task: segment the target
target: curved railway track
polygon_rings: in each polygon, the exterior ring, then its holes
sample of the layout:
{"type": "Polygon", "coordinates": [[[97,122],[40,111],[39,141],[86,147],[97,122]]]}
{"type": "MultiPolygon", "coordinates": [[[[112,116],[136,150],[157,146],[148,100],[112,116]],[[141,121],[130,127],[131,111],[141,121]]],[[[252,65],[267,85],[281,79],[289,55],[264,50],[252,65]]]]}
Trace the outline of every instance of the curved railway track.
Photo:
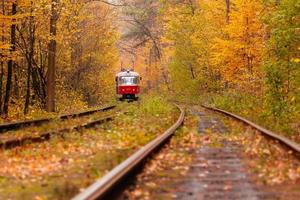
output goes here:
{"type": "Polygon", "coordinates": [[[202,105],[203,108],[216,112],[217,112],[230,117],[243,123],[257,130],[265,136],[280,142],[281,143],[290,149],[299,154],[300,154],[300,145],[293,141],[283,136],[266,129],[261,126],[258,125],[253,122],[242,117],[227,111],[220,109],[211,107],[204,105],[202,105]]]}
{"type": "Polygon", "coordinates": [[[180,107],[177,106],[181,113],[176,123],[174,124],[167,130],[162,134],[157,137],[149,143],[140,149],[120,164],[113,169],[107,174],[99,180],[94,183],[81,193],[72,199],[75,200],[83,200],[100,199],[104,199],[107,194],[118,187],[119,183],[123,180],[135,169],[142,164],[144,160],[152,155],[152,153],[168,141],[168,140],[180,126],[183,123],[185,114],[184,110],[180,107]]]}
{"type": "Polygon", "coordinates": [[[104,107],[88,110],[79,112],[68,114],[59,115],[59,116],[52,118],[43,118],[31,120],[27,120],[9,123],[0,124],[0,134],[6,131],[13,130],[15,130],[29,126],[36,125],[38,125],[49,122],[56,119],[62,120],[66,120],[66,119],[84,116],[92,114],[98,112],[110,110],[115,108],[116,107],[115,105],[112,105],[104,107]]]}
{"type": "MultiPolygon", "coordinates": [[[[151,155],[166,143],[172,136],[177,129],[184,122],[185,113],[183,109],[176,105],[180,111],[180,115],[177,120],[169,129],[138,150],[128,158],[109,172],[103,177],[91,185],[82,192],[73,198],[73,200],[109,199],[110,195],[115,191],[119,192],[124,186],[123,182],[127,180],[128,177],[132,177],[136,173],[136,169],[139,169],[151,155]]],[[[21,138],[13,138],[2,141],[0,139],[0,148],[11,148],[22,145],[28,142],[41,142],[50,139],[52,135],[62,135],[66,132],[74,130],[79,130],[83,128],[88,128],[101,123],[112,120],[115,115],[113,114],[106,113],[106,115],[102,115],[97,119],[91,121],[83,122],[69,127],[51,131],[38,133],[33,136],[29,135],[21,138]]],[[[297,156],[300,155],[300,145],[285,137],[268,130],[242,117],[224,110],[203,105],[201,106],[208,110],[222,114],[239,121],[259,131],[263,135],[279,142],[295,152],[297,156]]],[[[57,117],[62,120],[88,115],[102,111],[111,110],[117,106],[110,106],[108,107],[101,108],[65,115],[57,117]]],[[[58,118],[49,118],[47,119],[43,119],[19,122],[22,125],[13,125],[12,129],[22,128],[23,126],[29,126],[49,122],[58,118]]],[[[207,156],[207,160],[211,159],[210,150],[212,150],[203,148],[201,156],[207,156]]],[[[202,176],[201,182],[210,181],[209,177],[203,178],[202,176]]],[[[226,153],[228,149],[224,149],[224,157],[228,156],[226,153]]],[[[213,158],[215,163],[217,158],[213,158]]],[[[226,162],[222,160],[221,162],[226,164],[226,162]]],[[[228,147],[231,152],[230,144],[228,147]]],[[[230,164],[230,158],[227,164],[230,164]]],[[[232,171],[236,170],[234,167],[232,171]]],[[[12,124],[18,124],[17,122],[12,124]]],[[[231,180],[229,176],[228,180],[231,180]]]]}
{"type": "MultiPolygon", "coordinates": [[[[118,186],[126,177],[129,177],[130,173],[139,166],[140,166],[143,161],[151,155],[153,151],[154,151],[169,139],[175,131],[183,122],[185,114],[183,110],[179,107],[181,114],[176,123],[169,129],[164,133],[143,147],[115,168],[102,178],[90,186],[85,190],[72,199],[75,200],[83,200],[102,199],[106,199],[111,192],[117,190],[118,186]]],[[[276,140],[283,144],[298,154],[300,151],[300,146],[296,143],[283,136],[279,135],[268,130],[244,118],[229,112],[223,110],[202,105],[203,108],[216,112],[223,114],[241,122],[245,123],[245,124],[254,128],[263,134],[263,135],[276,140]]]]}

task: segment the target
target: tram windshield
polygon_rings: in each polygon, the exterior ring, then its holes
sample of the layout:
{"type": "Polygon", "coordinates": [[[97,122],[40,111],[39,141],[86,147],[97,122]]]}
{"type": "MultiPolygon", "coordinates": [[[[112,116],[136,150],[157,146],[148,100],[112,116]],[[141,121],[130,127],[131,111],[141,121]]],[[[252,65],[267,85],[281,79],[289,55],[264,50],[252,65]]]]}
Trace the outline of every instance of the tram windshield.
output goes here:
{"type": "Polygon", "coordinates": [[[127,85],[138,84],[138,77],[120,77],[119,80],[119,84],[123,85],[127,85]]]}

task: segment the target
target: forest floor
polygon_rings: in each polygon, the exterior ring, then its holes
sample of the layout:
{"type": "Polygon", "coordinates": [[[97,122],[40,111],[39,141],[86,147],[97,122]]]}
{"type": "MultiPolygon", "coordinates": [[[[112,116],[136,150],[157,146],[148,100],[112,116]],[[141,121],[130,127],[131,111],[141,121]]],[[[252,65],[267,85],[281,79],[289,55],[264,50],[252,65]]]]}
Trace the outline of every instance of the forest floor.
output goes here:
{"type": "MultiPolygon", "coordinates": [[[[119,106],[125,108],[122,113],[118,112],[116,117],[111,121],[95,127],[78,131],[74,131],[53,137],[48,141],[40,143],[29,143],[9,150],[1,149],[0,154],[1,163],[0,170],[0,199],[69,199],[74,196],[80,191],[105,174],[115,166],[125,159],[138,148],[142,146],[173,124],[176,120],[178,112],[174,106],[166,112],[162,112],[155,114],[145,112],[141,112],[142,109],[138,103],[132,104],[125,103],[119,106]]],[[[88,120],[88,117],[84,117],[83,120],[88,120]]],[[[95,114],[91,117],[93,118],[99,114],[95,114]]],[[[71,124],[77,120],[71,120],[71,124]]],[[[51,129],[56,127],[51,125],[51,129]]],[[[44,127],[39,130],[44,130],[44,127]]]]}

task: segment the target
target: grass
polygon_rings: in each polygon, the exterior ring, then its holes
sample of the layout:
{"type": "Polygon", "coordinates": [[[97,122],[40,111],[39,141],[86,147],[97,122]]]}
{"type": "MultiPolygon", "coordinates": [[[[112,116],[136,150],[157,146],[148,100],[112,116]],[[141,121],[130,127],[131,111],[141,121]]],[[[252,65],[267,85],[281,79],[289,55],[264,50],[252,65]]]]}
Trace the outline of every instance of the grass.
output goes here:
{"type": "Polygon", "coordinates": [[[140,112],[145,115],[149,115],[154,116],[160,115],[172,112],[173,108],[171,104],[166,101],[166,99],[161,96],[157,96],[151,95],[150,96],[144,97],[140,106],[140,112]]]}

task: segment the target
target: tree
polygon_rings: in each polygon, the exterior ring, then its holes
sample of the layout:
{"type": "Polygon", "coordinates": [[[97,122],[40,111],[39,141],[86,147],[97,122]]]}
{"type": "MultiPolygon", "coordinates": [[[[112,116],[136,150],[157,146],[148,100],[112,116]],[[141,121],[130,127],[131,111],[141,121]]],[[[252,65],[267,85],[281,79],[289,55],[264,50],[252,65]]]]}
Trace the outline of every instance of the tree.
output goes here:
{"type": "Polygon", "coordinates": [[[300,5],[298,0],[284,0],[276,5],[267,5],[275,8],[275,12],[268,13],[267,20],[267,24],[269,25],[270,33],[270,37],[267,48],[267,53],[264,59],[264,63],[266,74],[267,98],[267,106],[270,110],[273,116],[277,117],[286,116],[292,117],[291,113],[294,113],[300,110],[300,97],[299,93],[300,83],[300,70],[299,45],[300,41],[299,28],[300,24],[299,19],[300,5]],[[288,115],[283,115],[288,112],[290,113],[288,115]]]}
{"type": "Polygon", "coordinates": [[[218,83],[218,74],[216,69],[214,69],[212,58],[214,39],[223,35],[219,28],[225,25],[225,2],[223,1],[208,2],[204,1],[166,1],[164,8],[164,17],[166,33],[163,43],[166,43],[164,51],[165,50],[169,60],[171,60],[170,66],[170,70],[172,85],[175,91],[179,91],[183,94],[187,93],[190,95],[198,95],[200,91],[205,91],[214,90],[218,83]]]}
{"type": "MultiPolygon", "coordinates": [[[[4,116],[7,116],[9,111],[9,103],[11,90],[13,71],[13,67],[14,63],[13,58],[10,58],[8,62],[7,68],[8,74],[7,72],[6,89],[5,96],[4,100],[3,111],[4,116]]],[[[16,49],[16,25],[14,22],[11,26],[11,47],[10,51],[12,55],[16,49]]],[[[12,16],[16,15],[17,13],[17,3],[13,2],[12,5],[12,16]]],[[[15,20],[14,18],[13,20],[15,20]]]]}
{"type": "Polygon", "coordinates": [[[166,83],[166,70],[162,63],[163,55],[162,56],[161,38],[163,34],[163,26],[159,24],[159,11],[161,8],[161,2],[153,0],[149,1],[145,0],[136,0],[127,2],[126,6],[122,8],[123,14],[122,18],[124,19],[122,34],[120,45],[121,51],[122,52],[121,59],[130,65],[137,68],[144,76],[144,83],[146,83],[146,89],[150,89],[158,85],[162,77],[166,83]],[[128,58],[129,56],[131,59],[130,61],[128,58]]]}
{"type": "Polygon", "coordinates": [[[262,54],[264,46],[264,27],[261,19],[261,15],[263,8],[259,1],[253,0],[237,0],[233,2],[235,6],[230,15],[230,22],[223,28],[224,34],[222,37],[216,39],[214,46],[214,64],[219,67],[224,81],[228,83],[233,87],[237,89],[240,89],[254,93],[262,86],[262,70],[261,68],[262,54]]]}
{"type": "Polygon", "coordinates": [[[58,12],[57,7],[59,3],[59,0],[52,0],[51,8],[50,29],[50,41],[48,47],[48,61],[47,82],[47,86],[46,93],[47,91],[46,98],[46,110],[49,112],[54,112],[55,110],[55,84],[56,77],[55,79],[56,65],[56,38],[57,28],[58,12]]]}

